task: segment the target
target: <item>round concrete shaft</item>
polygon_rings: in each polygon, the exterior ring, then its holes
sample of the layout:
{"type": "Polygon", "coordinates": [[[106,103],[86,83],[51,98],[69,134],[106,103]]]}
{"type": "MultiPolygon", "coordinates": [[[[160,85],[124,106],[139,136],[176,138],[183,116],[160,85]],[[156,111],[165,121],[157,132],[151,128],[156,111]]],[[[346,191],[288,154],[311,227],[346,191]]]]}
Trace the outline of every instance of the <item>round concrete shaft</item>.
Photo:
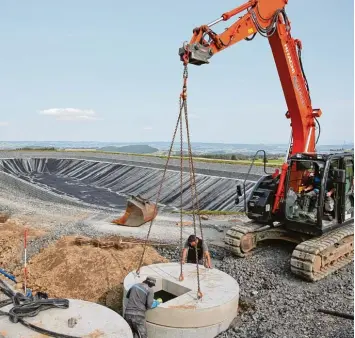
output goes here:
{"type": "Polygon", "coordinates": [[[195,337],[212,338],[227,329],[237,314],[239,298],[239,286],[236,280],[218,269],[208,269],[200,265],[199,267],[201,291],[203,295],[202,299],[197,299],[197,270],[195,264],[183,264],[184,281],[179,282],[180,263],[161,263],[142,267],[139,276],[133,271],[127,275],[124,281],[124,291],[123,306],[124,310],[127,303],[126,294],[133,284],[143,282],[148,275],[156,278],[157,282],[154,288],[155,298],[165,297],[165,301],[158,307],[146,312],[147,328],[149,337],[160,338],[167,337],[171,338],[178,337],[195,337]]]}
{"type": "MultiPolygon", "coordinates": [[[[132,332],[128,324],[120,315],[106,307],[102,306],[98,304],[80,300],[69,299],[69,309],[57,309],[55,308],[42,311],[35,317],[27,317],[23,319],[29,323],[57,333],[81,337],[98,337],[133,338],[132,332]],[[74,318],[73,322],[76,323],[73,327],[69,327],[68,322],[72,318],[74,318]]],[[[37,338],[43,335],[25,327],[20,323],[15,324],[10,321],[8,316],[0,316],[0,337],[13,338],[37,338]]],[[[12,308],[12,304],[0,309],[7,312],[12,308]]]]}

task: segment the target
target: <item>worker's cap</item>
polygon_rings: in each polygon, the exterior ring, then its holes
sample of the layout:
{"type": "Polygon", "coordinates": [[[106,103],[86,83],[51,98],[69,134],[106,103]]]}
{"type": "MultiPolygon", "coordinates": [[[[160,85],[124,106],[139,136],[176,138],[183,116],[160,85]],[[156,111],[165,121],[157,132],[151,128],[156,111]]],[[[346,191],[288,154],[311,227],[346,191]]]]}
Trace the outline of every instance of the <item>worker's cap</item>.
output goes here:
{"type": "Polygon", "coordinates": [[[145,281],[154,285],[156,284],[156,279],[154,277],[148,276],[145,281]]]}

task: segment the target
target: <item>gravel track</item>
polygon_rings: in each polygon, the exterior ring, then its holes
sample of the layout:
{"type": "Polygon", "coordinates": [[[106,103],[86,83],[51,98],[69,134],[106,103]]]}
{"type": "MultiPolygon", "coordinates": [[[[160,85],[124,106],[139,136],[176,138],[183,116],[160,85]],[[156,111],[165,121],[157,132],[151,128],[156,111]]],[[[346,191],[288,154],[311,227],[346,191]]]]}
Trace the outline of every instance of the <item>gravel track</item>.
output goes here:
{"type": "MultiPolygon", "coordinates": [[[[324,338],[346,338],[354,337],[353,320],[345,319],[317,312],[319,308],[338,311],[353,314],[354,304],[353,283],[354,265],[350,264],[332,275],[316,283],[309,283],[299,279],[291,273],[289,264],[293,246],[286,243],[277,243],[273,245],[269,244],[256,249],[250,258],[236,258],[212,246],[211,251],[215,267],[234,277],[240,285],[240,302],[239,315],[233,328],[219,335],[218,338],[236,337],[241,338],[284,338],[311,338],[315,337],[324,338]]],[[[160,253],[168,258],[178,261],[179,251],[178,246],[176,249],[156,248],[160,253]]]]}

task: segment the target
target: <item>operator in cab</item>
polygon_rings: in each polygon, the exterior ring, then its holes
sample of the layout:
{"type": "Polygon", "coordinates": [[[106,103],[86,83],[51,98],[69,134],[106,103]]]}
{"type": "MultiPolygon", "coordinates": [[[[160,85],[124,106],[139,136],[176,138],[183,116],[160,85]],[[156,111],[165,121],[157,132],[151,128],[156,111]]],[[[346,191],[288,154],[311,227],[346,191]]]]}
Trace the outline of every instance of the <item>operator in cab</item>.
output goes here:
{"type": "Polygon", "coordinates": [[[334,200],[334,196],[336,191],[334,183],[333,172],[333,168],[331,165],[329,172],[329,173],[326,184],[326,193],[324,201],[324,206],[325,212],[324,214],[330,221],[334,219],[333,218],[332,213],[334,209],[334,205],[335,201],[334,200]]]}
{"type": "Polygon", "coordinates": [[[198,264],[203,265],[203,258],[205,258],[205,264],[204,264],[206,268],[212,268],[211,260],[209,251],[206,242],[194,235],[190,235],[186,241],[183,249],[181,261],[183,265],[187,256],[187,263],[191,263],[196,264],[196,248],[197,246],[197,250],[198,264]]]}
{"type": "Polygon", "coordinates": [[[318,198],[321,186],[322,177],[321,176],[321,172],[320,168],[317,163],[314,163],[314,169],[306,177],[305,187],[302,192],[303,197],[302,204],[302,208],[305,216],[309,217],[312,221],[316,221],[317,215],[316,202],[318,198]]]}
{"type": "MultiPolygon", "coordinates": [[[[329,220],[333,220],[332,214],[333,209],[334,211],[334,198],[333,198],[335,191],[335,187],[333,181],[333,169],[331,166],[327,179],[325,192],[324,205],[325,212],[324,214],[329,220]]],[[[305,195],[312,199],[313,198],[317,198],[319,195],[322,178],[321,172],[321,168],[317,165],[315,165],[314,173],[311,173],[309,177],[308,186],[304,190],[305,195]]],[[[315,204],[312,211],[315,218],[316,210],[316,206],[315,204]]],[[[309,200],[304,204],[308,209],[309,200]]]]}
{"type": "Polygon", "coordinates": [[[148,337],[147,333],[146,324],[145,312],[156,307],[161,303],[154,299],[154,292],[152,288],[156,285],[156,279],[153,277],[147,277],[142,283],[138,283],[132,286],[127,293],[126,298],[128,298],[128,302],[125,311],[124,318],[129,325],[133,333],[134,337],[144,338],[148,337]]]}
{"type": "Polygon", "coordinates": [[[316,166],[314,172],[311,172],[308,179],[308,184],[304,190],[304,193],[308,196],[312,198],[318,196],[320,190],[321,182],[321,177],[320,170],[318,166],[316,166]]]}

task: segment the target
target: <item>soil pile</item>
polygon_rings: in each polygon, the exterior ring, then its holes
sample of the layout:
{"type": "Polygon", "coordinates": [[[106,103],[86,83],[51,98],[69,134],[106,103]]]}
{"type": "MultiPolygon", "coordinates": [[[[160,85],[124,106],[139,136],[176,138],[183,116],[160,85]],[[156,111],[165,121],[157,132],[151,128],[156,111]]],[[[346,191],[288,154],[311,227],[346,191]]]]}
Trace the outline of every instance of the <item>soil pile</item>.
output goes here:
{"type": "MultiPolygon", "coordinates": [[[[9,272],[12,272],[14,268],[19,266],[22,262],[23,257],[24,241],[25,225],[17,220],[9,219],[2,223],[0,221],[0,268],[1,268],[9,272]]],[[[27,239],[29,241],[35,238],[43,236],[45,233],[44,231],[31,228],[28,231],[27,239]]]]}
{"type": "MultiPolygon", "coordinates": [[[[132,244],[128,246],[95,246],[90,239],[78,241],[75,236],[66,236],[44,249],[30,260],[28,267],[28,284],[34,293],[38,291],[46,292],[50,298],[72,298],[101,303],[117,311],[121,311],[122,301],[122,284],[125,277],[128,273],[137,268],[143,251],[142,244],[132,244]],[[78,244],[79,242],[88,244],[78,244]]],[[[168,260],[159,255],[155,249],[147,246],[143,265],[147,265],[164,262],[168,262],[168,260]]],[[[21,280],[21,271],[14,272],[21,280]]]]}

